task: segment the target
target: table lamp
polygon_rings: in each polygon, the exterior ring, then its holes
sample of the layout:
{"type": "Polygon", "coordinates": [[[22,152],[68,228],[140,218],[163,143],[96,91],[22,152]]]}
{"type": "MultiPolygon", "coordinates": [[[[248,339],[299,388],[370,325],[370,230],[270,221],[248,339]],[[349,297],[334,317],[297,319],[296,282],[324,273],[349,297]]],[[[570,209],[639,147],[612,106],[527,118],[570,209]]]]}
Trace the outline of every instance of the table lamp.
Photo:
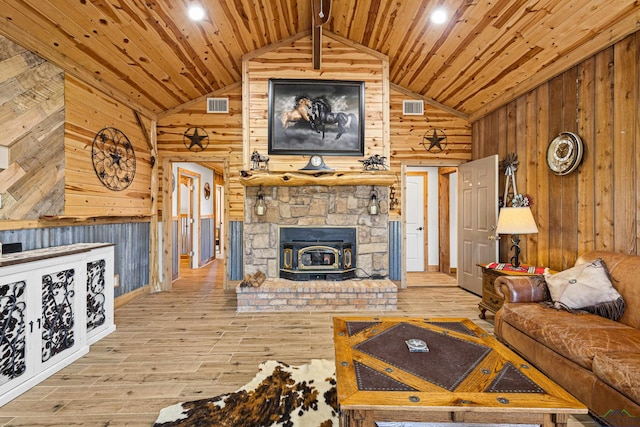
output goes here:
{"type": "Polygon", "coordinates": [[[514,250],[514,256],[510,259],[512,265],[516,268],[520,266],[519,256],[520,252],[519,242],[520,244],[519,234],[530,234],[538,232],[533,216],[529,207],[504,207],[500,210],[496,232],[499,234],[511,234],[512,249],[514,250]]]}

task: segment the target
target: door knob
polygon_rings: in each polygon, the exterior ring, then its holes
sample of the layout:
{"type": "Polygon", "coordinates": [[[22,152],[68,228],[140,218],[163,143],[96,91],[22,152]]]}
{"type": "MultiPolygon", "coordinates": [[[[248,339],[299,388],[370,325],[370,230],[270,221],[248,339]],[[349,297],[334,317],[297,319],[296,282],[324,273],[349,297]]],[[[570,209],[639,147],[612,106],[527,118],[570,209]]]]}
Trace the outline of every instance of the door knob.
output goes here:
{"type": "Polygon", "coordinates": [[[423,229],[423,227],[418,227],[417,229],[418,231],[422,231],[423,229]]]}

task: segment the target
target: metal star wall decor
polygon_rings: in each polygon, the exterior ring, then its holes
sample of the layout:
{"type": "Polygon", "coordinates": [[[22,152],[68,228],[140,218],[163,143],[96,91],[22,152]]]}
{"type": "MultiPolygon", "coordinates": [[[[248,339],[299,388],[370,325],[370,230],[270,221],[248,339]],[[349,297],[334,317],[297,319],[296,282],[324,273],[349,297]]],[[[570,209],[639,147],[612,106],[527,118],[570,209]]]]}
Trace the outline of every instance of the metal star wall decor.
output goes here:
{"type": "Polygon", "coordinates": [[[209,143],[209,138],[207,132],[203,128],[197,127],[194,127],[187,129],[183,135],[183,140],[185,147],[191,151],[198,152],[204,151],[208,147],[209,143]]]}
{"type": "Polygon", "coordinates": [[[433,130],[425,132],[421,146],[422,144],[426,151],[433,153],[442,152],[446,146],[447,140],[446,134],[443,130],[433,129],[433,130]]]}

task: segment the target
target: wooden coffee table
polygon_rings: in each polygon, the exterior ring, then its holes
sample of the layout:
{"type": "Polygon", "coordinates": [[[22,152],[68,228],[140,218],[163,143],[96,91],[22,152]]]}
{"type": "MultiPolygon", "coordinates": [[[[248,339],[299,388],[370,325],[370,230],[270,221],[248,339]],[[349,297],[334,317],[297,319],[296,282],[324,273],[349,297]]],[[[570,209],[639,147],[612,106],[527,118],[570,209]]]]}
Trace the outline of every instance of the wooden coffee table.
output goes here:
{"type": "Polygon", "coordinates": [[[570,414],[586,414],[588,409],[567,392],[468,319],[453,318],[335,317],[334,322],[334,338],[338,400],[342,412],[340,423],[342,427],[375,427],[377,423],[408,422],[535,424],[545,426],[565,426],[570,414]],[[427,343],[429,352],[410,352],[406,340],[417,339],[427,343]]]}

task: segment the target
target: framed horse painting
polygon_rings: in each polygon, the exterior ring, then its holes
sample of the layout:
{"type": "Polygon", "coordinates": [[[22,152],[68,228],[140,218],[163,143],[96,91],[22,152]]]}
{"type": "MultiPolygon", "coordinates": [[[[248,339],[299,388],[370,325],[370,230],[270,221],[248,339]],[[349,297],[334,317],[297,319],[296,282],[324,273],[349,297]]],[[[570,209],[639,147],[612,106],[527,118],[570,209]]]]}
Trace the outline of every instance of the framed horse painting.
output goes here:
{"type": "Polygon", "coordinates": [[[269,79],[268,141],[268,154],[297,155],[308,155],[313,154],[351,156],[362,156],[364,152],[364,82],[353,81],[281,79],[269,79]]]}

